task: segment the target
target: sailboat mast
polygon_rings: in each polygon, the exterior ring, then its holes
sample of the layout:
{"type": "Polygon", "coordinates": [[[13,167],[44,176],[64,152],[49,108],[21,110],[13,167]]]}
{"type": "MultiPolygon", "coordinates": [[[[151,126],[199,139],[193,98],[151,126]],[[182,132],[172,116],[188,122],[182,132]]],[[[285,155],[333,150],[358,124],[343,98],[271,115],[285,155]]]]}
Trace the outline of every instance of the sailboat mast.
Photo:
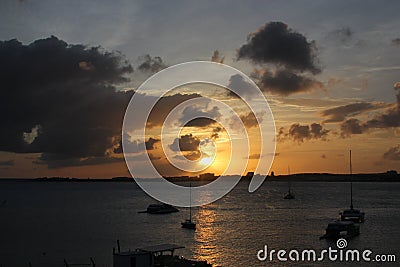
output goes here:
{"type": "MultiPolygon", "coordinates": [[[[288,181],[289,193],[291,192],[291,181],[290,177],[288,177],[288,181]]],[[[288,164],[288,176],[290,176],[290,167],[288,164]]]]}
{"type": "Polygon", "coordinates": [[[350,165],[349,163],[350,169],[350,185],[351,193],[350,191],[351,195],[350,195],[351,197],[351,204],[350,208],[353,209],[353,191],[352,176],[352,154],[351,149],[349,154],[350,156],[350,165]]]}
{"type": "Polygon", "coordinates": [[[191,191],[191,180],[189,185],[190,187],[190,205],[189,209],[190,213],[190,222],[192,219],[191,204],[191,198],[192,200],[191,191]]]}

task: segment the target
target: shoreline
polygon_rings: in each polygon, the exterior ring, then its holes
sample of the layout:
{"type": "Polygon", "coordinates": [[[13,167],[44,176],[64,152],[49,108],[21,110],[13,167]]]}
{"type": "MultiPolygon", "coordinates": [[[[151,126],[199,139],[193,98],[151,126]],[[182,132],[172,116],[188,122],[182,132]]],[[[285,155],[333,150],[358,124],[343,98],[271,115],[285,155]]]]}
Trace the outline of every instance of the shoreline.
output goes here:
{"type": "MultiPolygon", "coordinates": [[[[289,181],[294,182],[351,182],[349,181],[358,182],[400,182],[400,174],[390,173],[372,173],[362,174],[364,173],[350,175],[346,174],[318,173],[299,173],[299,174],[268,176],[267,177],[264,182],[273,181],[273,182],[280,181],[285,182],[289,181]]],[[[134,178],[126,177],[102,178],[82,178],[60,177],[40,177],[38,178],[0,178],[0,182],[12,181],[19,182],[134,182],[134,178]]],[[[211,182],[218,178],[218,176],[206,179],[200,179],[196,177],[191,177],[185,176],[183,177],[166,177],[164,178],[171,182],[186,182],[190,181],[207,182],[211,182]]],[[[242,176],[240,181],[250,181],[253,177],[246,176],[242,176]]],[[[141,179],[150,179],[155,181],[161,178],[138,178],[141,179]]],[[[224,176],[223,179],[229,179],[236,176],[224,176]]]]}

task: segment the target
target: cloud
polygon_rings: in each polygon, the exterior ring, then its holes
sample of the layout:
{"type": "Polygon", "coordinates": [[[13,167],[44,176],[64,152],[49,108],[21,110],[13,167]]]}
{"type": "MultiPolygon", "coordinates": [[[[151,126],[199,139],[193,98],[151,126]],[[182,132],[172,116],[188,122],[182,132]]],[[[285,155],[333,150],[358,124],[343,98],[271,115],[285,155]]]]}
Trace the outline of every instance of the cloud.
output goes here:
{"type": "Polygon", "coordinates": [[[161,57],[157,56],[153,57],[148,54],[147,54],[140,60],[144,61],[138,66],[138,70],[143,71],[141,72],[156,73],[163,69],[167,67],[167,66],[163,61],[161,57]]]}
{"type": "Polygon", "coordinates": [[[78,44],[69,44],[53,36],[45,39],[40,39],[26,45],[16,40],[0,41],[0,56],[2,60],[0,67],[0,78],[2,82],[0,102],[0,121],[2,128],[0,135],[0,151],[4,151],[20,153],[43,153],[39,162],[59,160],[65,162],[70,158],[68,165],[75,163],[81,165],[86,163],[91,164],[101,157],[105,157],[108,150],[115,146],[118,141],[115,137],[120,135],[122,118],[133,91],[124,92],[116,91],[115,85],[129,81],[125,76],[134,70],[127,60],[118,52],[112,52],[106,51],[100,47],[90,47],[78,44]]]}
{"type": "MultiPolygon", "coordinates": [[[[255,68],[251,75],[256,82],[262,92],[267,92],[283,96],[287,96],[296,93],[300,93],[310,91],[317,89],[325,89],[324,85],[319,81],[311,77],[289,69],[281,68],[272,71],[265,69],[260,70],[255,68]]],[[[244,80],[241,75],[233,75],[230,79],[228,87],[233,89],[240,94],[251,97],[254,92],[252,89],[253,85],[244,80]]],[[[230,91],[229,95],[234,96],[236,95],[230,91]]]]}
{"type": "MultiPolygon", "coordinates": [[[[393,105],[382,112],[377,114],[371,119],[363,122],[357,119],[349,119],[345,121],[341,124],[341,133],[342,137],[347,137],[353,134],[360,134],[365,132],[371,129],[395,128],[400,126],[400,92],[396,96],[396,102],[393,108],[393,105]]],[[[394,85],[394,90],[399,90],[398,81],[394,85]]]]}
{"type": "Polygon", "coordinates": [[[396,46],[400,46],[400,38],[396,38],[392,40],[392,44],[396,46]]]}
{"type": "Polygon", "coordinates": [[[121,157],[105,157],[101,156],[97,157],[89,157],[83,158],[73,157],[66,155],[57,154],[51,153],[42,153],[38,159],[33,161],[34,164],[42,165],[46,165],[50,169],[54,169],[67,167],[84,166],[91,165],[108,164],[112,163],[121,162],[125,159],[121,157]]]}
{"type": "Polygon", "coordinates": [[[320,68],[316,66],[316,59],[317,49],[315,41],[308,41],[305,36],[288,27],[285,23],[279,22],[268,22],[256,32],[249,35],[247,42],[238,50],[237,59],[248,59],[258,64],[271,63],[300,71],[308,71],[314,74],[321,72],[320,68]]]}
{"type": "Polygon", "coordinates": [[[147,153],[147,156],[146,153],[141,153],[139,154],[132,155],[126,156],[125,155],[125,159],[129,161],[145,161],[149,158],[151,161],[160,160],[163,158],[160,156],[156,156],[151,153],[147,153]]]}
{"type": "Polygon", "coordinates": [[[260,114],[261,121],[259,122],[258,123],[257,119],[253,113],[254,112],[249,112],[248,114],[244,115],[240,115],[240,119],[242,120],[244,125],[248,128],[257,127],[258,125],[262,123],[262,115],[264,114],[260,114]]]}
{"type": "Polygon", "coordinates": [[[318,81],[311,77],[300,74],[288,69],[279,69],[273,72],[266,70],[261,74],[259,84],[261,90],[265,92],[266,91],[276,94],[286,96],[295,93],[305,92],[310,91],[317,88],[321,89],[324,87],[322,83],[318,81]]]}
{"type": "Polygon", "coordinates": [[[248,95],[247,96],[251,97],[253,90],[254,85],[248,82],[244,79],[242,75],[238,74],[234,74],[236,75],[232,75],[229,80],[228,88],[231,88],[235,93],[229,90],[229,91],[228,95],[233,96],[237,96],[236,93],[244,96],[248,95]]]}
{"type": "MultiPolygon", "coordinates": [[[[238,60],[243,59],[248,59],[257,64],[273,64],[275,68],[269,69],[264,65],[261,70],[255,69],[252,74],[252,78],[256,79],[259,86],[262,91],[285,96],[296,93],[306,92],[316,89],[323,89],[325,85],[311,76],[321,72],[321,68],[317,66],[317,49],[315,41],[308,41],[306,37],[290,28],[285,24],[281,22],[270,22],[256,32],[248,36],[247,43],[240,48],[237,55],[238,60]],[[304,72],[309,72],[310,75],[305,75],[304,72]]],[[[247,92],[243,85],[239,92],[247,92]]]]}
{"type": "Polygon", "coordinates": [[[247,157],[249,159],[260,159],[260,154],[258,153],[254,153],[256,154],[252,154],[247,157]]]}
{"type": "Polygon", "coordinates": [[[91,62],[83,61],[82,61],[78,63],[79,68],[86,71],[90,71],[94,70],[94,67],[91,62]]]}
{"type": "Polygon", "coordinates": [[[210,138],[215,139],[219,138],[219,134],[223,129],[220,127],[215,127],[212,132],[210,138]]]}
{"type": "Polygon", "coordinates": [[[211,58],[212,63],[213,62],[220,63],[224,63],[224,59],[225,57],[217,50],[215,50],[211,58]]]}
{"type": "Polygon", "coordinates": [[[71,157],[97,157],[104,156],[107,150],[115,145],[113,137],[120,135],[120,129],[124,112],[133,92],[117,92],[114,85],[128,81],[125,75],[132,72],[132,67],[119,52],[108,52],[99,47],[87,47],[83,45],[71,45],[53,36],[49,38],[37,40],[28,45],[23,44],[16,40],[0,41],[0,56],[2,60],[0,67],[0,77],[2,84],[0,102],[0,121],[2,128],[0,135],[0,151],[5,151],[21,153],[38,153],[59,154],[71,157]],[[82,62],[90,62],[91,70],[82,69],[82,62]]]}
{"type": "Polygon", "coordinates": [[[396,146],[390,148],[383,154],[383,158],[387,160],[391,160],[398,161],[400,160],[400,145],[396,145],[396,146]]]}
{"type": "Polygon", "coordinates": [[[347,117],[352,116],[358,115],[366,111],[369,111],[379,109],[385,107],[387,107],[387,105],[382,103],[364,102],[360,102],[358,103],[353,103],[336,107],[325,110],[321,112],[322,117],[327,117],[327,119],[323,121],[325,123],[340,122],[344,121],[347,117]]]}
{"type": "Polygon", "coordinates": [[[331,130],[324,129],[323,126],[317,123],[313,123],[310,125],[301,125],[298,123],[296,123],[291,125],[287,132],[286,132],[284,128],[281,128],[278,133],[278,141],[282,142],[286,140],[292,140],[301,143],[307,140],[318,140],[326,141],[327,139],[328,134],[331,130]]]}
{"type": "Polygon", "coordinates": [[[182,155],[175,155],[174,158],[184,160],[184,159],[193,160],[198,160],[201,156],[201,152],[199,151],[192,151],[194,152],[189,152],[182,155]]]}
{"type": "Polygon", "coordinates": [[[361,134],[364,132],[365,128],[361,123],[360,120],[352,118],[353,119],[349,119],[343,122],[340,127],[341,131],[341,136],[344,137],[351,136],[349,135],[356,134],[361,134]]]}
{"type": "Polygon", "coordinates": [[[188,135],[184,135],[179,138],[175,138],[174,142],[171,144],[169,146],[172,151],[199,151],[200,139],[196,137],[191,134],[186,134],[188,135]]]}
{"type": "Polygon", "coordinates": [[[163,124],[167,117],[175,107],[184,102],[190,99],[196,98],[202,96],[196,93],[190,94],[182,94],[178,93],[180,94],[169,95],[171,96],[165,96],[160,99],[159,100],[153,108],[152,111],[149,116],[147,124],[147,127],[151,128],[155,127],[160,126],[163,124]]]}
{"type": "Polygon", "coordinates": [[[11,166],[15,165],[15,164],[14,160],[6,160],[4,161],[0,161],[0,166],[11,166]]]}
{"type": "Polygon", "coordinates": [[[153,146],[157,143],[161,141],[158,139],[157,139],[150,137],[145,143],[146,150],[154,150],[155,148],[155,146],[153,146]]]}
{"type": "Polygon", "coordinates": [[[149,137],[148,141],[142,142],[135,140],[131,141],[131,137],[128,134],[124,133],[125,146],[126,144],[124,151],[122,148],[122,143],[120,142],[118,146],[112,151],[117,154],[120,153],[138,153],[147,150],[154,150],[155,148],[155,144],[159,142],[160,142],[160,140],[155,138],[149,137]]]}
{"type": "Polygon", "coordinates": [[[215,120],[217,120],[221,117],[221,113],[219,112],[219,108],[216,106],[212,107],[211,109],[207,109],[203,107],[199,106],[187,106],[182,112],[182,116],[183,117],[179,118],[179,122],[182,124],[189,120],[186,124],[181,126],[194,127],[205,127],[215,123],[214,119],[215,120]],[[197,119],[190,120],[192,118],[196,118],[197,119]]]}

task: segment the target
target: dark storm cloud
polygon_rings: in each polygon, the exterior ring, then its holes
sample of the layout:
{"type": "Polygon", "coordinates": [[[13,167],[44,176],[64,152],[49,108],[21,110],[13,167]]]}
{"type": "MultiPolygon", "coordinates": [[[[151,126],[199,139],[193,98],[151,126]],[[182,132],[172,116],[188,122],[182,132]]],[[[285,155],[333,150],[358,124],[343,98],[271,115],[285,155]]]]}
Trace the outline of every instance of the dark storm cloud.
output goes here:
{"type": "Polygon", "coordinates": [[[161,57],[157,56],[153,57],[148,54],[144,56],[143,55],[142,62],[138,67],[139,70],[143,72],[157,73],[158,72],[163,69],[167,67],[167,66],[163,61],[161,57]]]}
{"type": "Polygon", "coordinates": [[[392,40],[392,44],[396,46],[400,46],[400,38],[396,38],[392,40]]]}
{"type": "MultiPolygon", "coordinates": [[[[247,43],[240,48],[237,56],[238,60],[243,59],[248,59],[257,64],[274,64],[276,68],[269,69],[264,65],[260,71],[256,69],[251,77],[256,79],[259,86],[262,91],[285,96],[296,93],[306,92],[311,90],[324,88],[323,84],[311,76],[321,72],[320,68],[317,64],[317,49],[315,41],[308,41],[306,37],[290,28],[285,24],[281,22],[270,22],[254,33],[249,35],[247,43]],[[304,72],[308,72],[311,75],[305,75],[304,72]]],[[[245,89],[240,90],[245,92],[245,89]]]]}
{"type": "Polygon", "coordinates": [[[196,137],[191,134],[186,134],[188,135],[184,135],[179,138],[175,138],[174,142],[171,144],[169,146],[172,151],[199,151],[199,149],[200,139],[196,137]]]}
{"type": "Polygon", "coordinates": [[[321,114],[323,117],[327,117],[327,119],[323,122],[326,123],[337,122],[341,122],[345,120],[347,117],[352,116],[358,115],[366,111],[369,111],[379,109],[384,107],[388,105],[381,103],[362,102],[358,102],[360,103],[353,103],[341,106],[336,107],[322,111],[321,114]]]}
{"type": "Polygon", "coordinates": [[[249,35],[248,38],[247,43],[238,50],[237,59],[249,59],[255,63],[261,64],[266,63],[271,63],[281,65],[288,68],[300,71],[308,71],[314,74],[319,73],[320,69],[316,64],[316,58],[317,50],[315,41],[308,41],[305,36],[288,27],[285,23],[279,22],[269,22],[256,32],[249,35]]]}
{"type": "Polygon", "coordinates": [[[284,128],[280,129],[278,133],[278,140],[280,141],[291,140],[301,143],[307,140],[323,140],[323,141],[327,140],[328,132],[329,134],[330,130],[324,129],[323,126],[317,123],[313,123],[310,125],[301,125],[298,123],[296,123],[291,125],[287,132],[284,128]]]}
{"type": "Polygon", "coordinates": [[[217,50],[215,50],[211,58],[212,63],[213,62],[220,63],[224,63],[224,59],[225,57],[217,50]]]}
{"type": "MultiPolygon", "coordinates": [[[[256,82],[262,92],[267,92],[278,95],[287,96],[292,94],[305,92],[317,89],[324,89],[324,85],[319,81],[308,75],[302,74],[294,70],[283,68],[279,68],[274,71],[271,71],[267,69],[254,69],[251,75],[256,82]]],[[[228,87],[233,89],[241,95],[246,95],[251,97],[254,92],[253,85],[245,80],[241,75],[236,74],[230,78],[228,87]]],[[[229,92],[229,95],[236,96],[233,92],[229,92]]]]}
{"type": "Polygon", "coordinates": [[[114,137],[119,135],[125,107],[133,93],[129,92],[116,92],[114,85],[127,81],[126,74],[132,72],[132,68],[119,52],[106,52],[99,47],[87,47],[83,45],[71,45],[53,36],[46,39],[40,39],[28,45],[24,45],[16,40],[0,41],[0,78],[2,82],[0,93],[0,121],[2,128],[0,135],[0,151],[39,153],[63,155],[69,157],[99,157],[104,156],[106,151],[115,144],[114,137]],[[37,135],[32,135],[33,129],[37,129],[37,135]]]}
{"type": "Polygon", "coordinates": [[[262,73],[260,78],[259,85],[262,91],[267,91],[276,94],[286,96],[295,93],[305,92],[310,91],[316,88],[323,88],[323,84],[311,77],[296,73],[291,70],[287,69],[279,69],[273,73],[267,70],[262,73]]]}
{"type": "Polygon", "coordinates": [[[396,146],[390,148],[383,154],[383,158],[389,160],[400,161],[400,145],[396,145],[396,146]]]}
{"type": "Polygon", "coordinates": [[[160,126],[163,124],[167,117],[175,107],[187,100],[195,98],[202,96],[196,93],[192,93],[194,94],[178,94],[167,96],[165,96],[159,99],[159,100],[153,108],[149,116],[148,123],[147,121],[147,126],[151,128],[154,127],[160,126]]]}
{"type": "Polygon", "coordinates": [[[208,126],[215,123],[215,119],[216,120],[221,117],[221,115],[217,106],[215,106],[208,110],[204,110],[204,108],[197,106],[189,106],[184,109],[182,113],[182,117],[178,120],[182,124],[189,120],[185,125],[180,125],[182,126],[199,127],[203,127],[208,126]],[[197,119],[190,120],[192,118],[196,118],[197,119]]]}
{"type": "Polygon", "coordinates": [[[14,160],[6,160],[4,161],[0,161],[0,166],[11,166],[15,165],[15,164],[14,160]]]}
{"type": "Polygon", "coordinates": [[[131,66],[119,52],[109,52],[99,47],[90,47],[78,44],[72,45],[53,37],[37,40],[27,46],[16,40],[0,41],[0,77],[2,84],[0,91],[0,121],[2,128],[0,135],[0,151],[6,151],[20,153],[42,153],[36,164],[47,164],[50,168],[99,164],[118,161],[118,159],[106,157],[110,150],[118,143],[124,111],[133,93],[132,91],[124,92],[115,91],[115,85],[128,81],[126,75],[133,71],[131,66]]]}

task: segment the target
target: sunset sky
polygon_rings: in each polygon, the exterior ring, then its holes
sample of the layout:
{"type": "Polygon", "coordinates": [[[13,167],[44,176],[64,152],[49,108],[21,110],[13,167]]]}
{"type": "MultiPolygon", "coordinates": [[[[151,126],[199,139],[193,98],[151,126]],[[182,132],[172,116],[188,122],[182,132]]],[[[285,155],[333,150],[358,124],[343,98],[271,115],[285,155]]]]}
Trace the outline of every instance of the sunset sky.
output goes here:
{"type": "MultiPolygon", "coordinates": [[[[129,175],[120,147],[122,122],[125,110],[133,93],[148,77],[169,66],[193,60],[212,61],[227,64],[245,73],[259,86],[269,103],[276,125],[276,154],[271,170],[278,174],[286,174],[289,165],[292,173],[309,172],[348,173],[348,150],[353,149],[353,172],[383,172],[393,169],[400,171],[400,19],[398,13],[400,1],[261,1],[66,1],[6,0],[0,2],[0,123],[0,177],[112,177],[129,175]]],[[[167,162],[161,148],[160,133],[162,124],[171,109],[183,101],[202,96],[214,98],[234,107],[249,132],[252,147],[249,155],[239,155],[250,160],[245,171],[253,171],[259,159],[259,130],[247,106],[224,88],[202,84],[194,84],[174,89],[161,99],[149,120],[145,140],[129,139],[131,160],[140,162],[146,150],[156,167],[164,175],[180,175],[167,162]]],[[[226,166],[226,159],[230,157],[229,137],[219,123],[199,119],[183,129],[179,138],[167,146],[175,155],[198,160],[200,141],[207,140],[217,145],[215,161],[204,157],[199,164],[212,165],[204,171],[220,174],[226,166]]],[[[190,112],[210,116],[217,122],[221,117],[220,110],[211,105],[199,105],[183,111],[181,121],[190,112]]],[[[144,104],[154,93],[150,89],[142,96],[144,104]]],[[[248,94],[246,87],[239,84],[241,93],[248,94]]]]}

